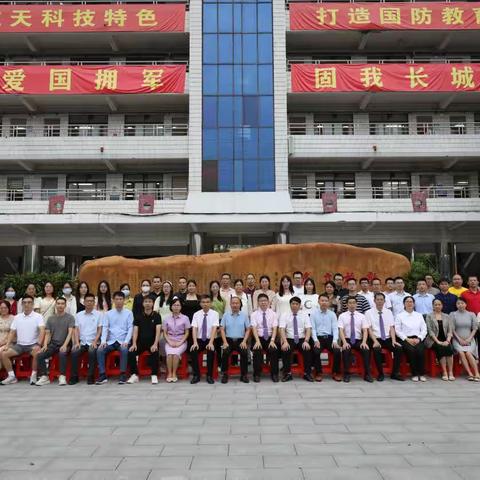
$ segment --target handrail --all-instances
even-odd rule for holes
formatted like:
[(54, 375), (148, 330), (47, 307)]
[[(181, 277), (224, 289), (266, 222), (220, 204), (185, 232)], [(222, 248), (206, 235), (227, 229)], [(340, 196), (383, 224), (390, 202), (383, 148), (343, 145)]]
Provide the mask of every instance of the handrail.
[(64, 60), (60, 60), (56, 59), (52, 60), (41, 60), (37, 59), (17, 61), (17, 60), (7, 60), (0, 61), (0, 65), (4, 66), (17, 65), (29, 65), (52, 66), (63, 66), (67, 65), (72, 66), (93, 65), (97, 65), (101, 66), (106, 65), (112, 66), (135, 65), (186, 65), (188, 69), (189, 64), (188, 60), (177, 60), (173, 59), (157, 60), (119, 60), (111, 59), (107, 61), (101, 60), (85, 60), (73, 61), (68, 59)]
[(334, 58), (308, 59), (310, 58), (286, 59), (287, 69), (289, 69), (292, 64), (338, 64), (344, 65), (367, 64), (383, 64), (387, 63), (402, 64), (410, 64), (427, 63), (438, 64), (461, 63), (480, 63), (480, 58), (449, 57), (437, 58), (428, 57), (426, 58), (407, 58), (403, 57), (395, 58), (385, 58), (377, 59), (373, 58), (355, 59), (346, 57), (339, 59), (338, 56)]
[[(360, 2), (375, 3), (387, 3), (398, 2), (398, 0), (285, 0), (285, 5), (287, 6), (291, 3), (330, 3), (334, 2), (347, 3), (356, 3)], [(465, 1), (466, 0), (430, 0), (433, 2), (439, 1), (443, 1), (446, 3), (453, 3)], [(409, 0), (408, 4), (409, 3), (425, 2), (425, 0)]]
[(136, 0), (135, 1), (123, 0), (42, 0), (38, 1), (20, 0), (0, 0), (0, 5), (31, 5), (35, 4), (54, 5), (76, 4), (80, 5), (85, 4), (129, 4), (138, 3), (151, 4), (174, 3), (182, 3), (189, 4), (189, 0), (141, 0), (141, 2)]

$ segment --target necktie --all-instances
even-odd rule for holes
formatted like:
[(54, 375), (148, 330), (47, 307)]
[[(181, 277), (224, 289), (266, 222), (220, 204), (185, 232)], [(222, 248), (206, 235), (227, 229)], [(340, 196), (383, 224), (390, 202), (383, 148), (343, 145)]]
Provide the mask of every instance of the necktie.
[(294, 314), (293, 317), (293, 321), (294, 337), (294, 341), (296, 344), (300, 341), (299, 340), (298, 323), (297, 314)]
[(268, 339), (268, 328), (266, 316), (266, 312), (263, 312), (263, 326), (262, 324), (263, 330), (263, 337), (266, 342)]
[(353, 346), (356, 342), (355, 327), (355, 323), (354, 314), (355, 313), (351, 312), (351, 321), (350, 328), (351, 332), (350, 333), (350, 341)]
[(380, 336), (382, 340), (385, 340), (386, 338), (385, 328), (384, 321), (382, 316), (382, 312), (378, 312), (379, 316), (379, 320)]
[(202, 341), (206, 341), (207, 337), (207, 314), (204, 314), (204, 316), (202, 326), (202, 332), (201, 337)]

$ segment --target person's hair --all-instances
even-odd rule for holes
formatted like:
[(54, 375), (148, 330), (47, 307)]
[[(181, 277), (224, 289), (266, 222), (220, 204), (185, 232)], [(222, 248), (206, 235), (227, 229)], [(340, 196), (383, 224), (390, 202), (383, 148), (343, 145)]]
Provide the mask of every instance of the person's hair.
[(149, 286), (151, 286), (151, 282), (150, 279), (143, 279), (140, 283), (141, 287), (142, 286), (144, 282), (145, 284), (145, 282), (149, 284)]
[(88, 283), (84, 281), (80, 281), (78, 285), (76, 291), (77, 297), (80, 298), (80, 289), (84, 284), (87, 288), (87, 294), (91, 292), (90, 291)]
[(478, 275), (474, 274), (470, 274), (472, 275), (468, 275), (467, 280), (471, 280), (469, 279), (473, 278), (477, 279), (478, 282)]
[(341, 277), (342, 279), (344, 278), (342, 274), (338, 272), (334, 274), (333, 278), (335, 279), (337, 277)]
[[(143, 297), (142, 301), (142, 305), (145, 301), (152, 301), (152, 303), (155, 303), (155, 300), (151, 297), (153, 296), (146, 295), (148, 296)], [(123, 293), (122, 291), (121, 293)]]
[[(172, 301), (174, 292), (173, 291), (173, 287), (172, 283), (168, 281), (164, 281), (162, 284), (162, 288), (160, 293), (159, 296), (159, 303), (161, 308), (164, 305), (170, 305)], [(167, 282), (170, 286), (170, 290), (171, 288), (170, 294), (168, 298), (165, 297), (165, 294), (163, 290), (163, 287)]]
[(44, 284), (42, 289), (42, 293), (45, 294), (45, 289), (48, 284), (50, 284), (51, 285), (53, 290), (52, 295), (54, 298), (55, 294), (55, 288), (54, 284), (50, 281), (46, 281)]
[(409, 296), (404, 297), (403, 301), (403, 305), (405, 305), (405, 304), (408, 299), (412, 299), (412, 300), (414, 303), (415, 305), (415, 298), (413, 296), (409, 295)]
[(12, 313), (11, 312), (11, 308), (10, 303), (5, 300), (0, 300), (0, 305), (6, 305), (6, 306), (8, 310), (8, 314)]
[(389, 281), (393, 281), (394, 283), (395, 279), (392, 277), (387, 277), (385, 280), (385, 284)]
[(301, 304), (301, 299), (297, 296), (292, 297), (289, 301), (290, 306), (293, 302), (297, 303)]
[(463, 297), (458, 297), (456, 301), (456, 304), (459, 300), (460, 301), (464, 303), (467, 304), (467, 300)]
[(304, 281), (303, 287), (304, 285), (304, 294), (307, 294), (306, 286), (307, 282), (308, 282), (312, 283), (313, 287), (313, 289), (312, 293), (315, 294), (316, 294), (316, 286), (314, 281), (313, 278), (309, 277)]
[(88, 298), (93, 298), (95, 301), (95, 295), (92, 293), (89, 292), (85, 295), (84, 300), (86, 300)]
[(233, 284), (234, 286), (238, 283), (241, 283), (243, 287), (244, 285), (244, 283), (242, 279), (240, 278), (238, 278), (234, 280)]
[(334, 281), (328, 280), (330, 281), (328, 281), (324, 283), (324, 287), (327, 287), (325, 286), (329, 285), (334, 289), (336, 289), (336, 285), (335, 285)]
[(200, 301), (201, 301), (206, 299), (211, 300), (211, 299), (210, 295), (206, 294), (202, 294), (201, 296), (200, 294)]
[(269, 276), (264, 274), (265, 275), (261, 275), (259, 279), (259, 282), (260, 284), (262, 280), (265, 279), (267, 280), (269, 284), (269, 289), (270, 287), (271, 281)]
[(60, 296), (56, 298), (56, 302), (61, 301), (65, 303), (66, 304), (67, 302), (65, 298), (66, 297)]
[(347, 286), (350, 281), (355, 281), (353, 282), (357, 283), (357, 279), (353, 277), (351, 277), (347, 279)]
[(152, 280), (156, 279), (160, 279), (161, 281), (161, 276), (157, 274), (153, 276), (152, 279)]
[(382, 297), (385, 301), (385, 295), (381, 292), (377, 292), (376, 294), (375, 292), (374, 299), (376, 299), (378, 297)]
[(319, 295), (319, 299), (322, 298), (322, 297), (327, 299), (328, 301), (329, 299), (329, 298), (327, 294), (326, 293), (322, 293), (320, 294)]
[[(183, 307), (183, 303), (181, 299), (179, 297), (175, 296), (176, 297), (173, 297), (172, 301), (169, 306), (171, 312), (172, 311), (172, 307), (175, 303), (179, 302), (182, 309)], [(185, 277), (180, 277), (183, 278)]]
[(398, 276), (394, 278), (395, 283), (397, 280), (401, 280), (404, 281), (404, 278), (402, 276)]
[(374, 281), (379, 281), (381, 284), (381, 279), (377, 277), (373, 277), (375, 278), (372, 278), (371, 283), (373, 284)]
[(22, 301), (22, 303), (25, 299), (29, 299), (32, 300), (33, 303), (34, 299), (31, 295), (29, 295), (27, 294), (23, 296)]
[(294, 273), (293, 271), (292, 277), (295, 277), (295, 275), (301, 275), (303, 278), (303, 273), (300, 271), (295, 271)]
[(439, 298), (434, 298), (432, 302), (432, 305), (437, 301), (441, 303), (443, 307), (443, 301)]
[(122, 285), (121, 283), (119, 290), (121, 291), (126, 287), (128, 287), (129, 291), (130, 289), (131, 291), (130, 286), (128, 283), (123, 283)]
[(269, 299), (268, 295), (264, 294), (265, 293), (260, 293), (257, 298), (257, 303), (263, 298), (267, 299), (268, 301)]
[(241, 298), (237, 296), (233, 295), (230, 300), (230, 302), (234, 299), (238, 299), (240, 303), (240, 311), (243, 307), (243, 303)]
[(223, 298), (220, 294), (220, 291), (218, 291), (215, 298), (212, 292), (212, 288), (213, 284), (217, 284), (220, 290), (220, 285), (218, 281), (216, 280), (212, 280), (209, 285), (209, 290), (212, 301), (215, 300), (221, 301), (223, 303), (225, 302)]
[(449, 278), (443, 277), (439, 280), (438, 284), (445, 283), (449, 284), (450, 283), (448, 279)]
[[(112, 297), (109, 283), (105, 280), (103, 280), (99, 282), (97, 289), (97, 296), (98, 304), (101, 305), (104, 300), (107, 304), (108, 309), (111, 309), (112, 305)], [(101, 284), (105, 284), (107, 288), (107, 292), (104, 294), (101, 293), (100, 288)]]
[(348, 296), (347, 299), (346, 304), (347, 302), (347, 305), (350, 300), (354, 300), (357, 304), (357, 298), (354, 296)]
[(279, 289), (278, 295), (282, 296), (286, 293), (285, 292), (283, 285), (283, 280), (285, 280), (285, 279), (289, 281), (289, 291), (292, 295), (294, 292), (291, 279), (288, 275), (283, 275), (280, 280)]
[(366, 281), (370, 284), (370, 282), (368, 278), (366, 277), (362, 277), (361, 279), (360, 277), (359, 283), (363, 283), (361, 282)]
[(125, 299), (125, 296), (123, 292), (119, 291), (115, 291), (113, 295), (113, 299), (114, 298), (120, 297), (119, 298)]
[(225, 275), (226, 276), (230, 279), (231, 279), (231, 274), (227, 272), (224, 272), (221, 276), (222, 279)]
[(417, 285), (422, 282), (426, 283), (426, 280), (424, 279), (420, 279), (417, 281)]
[(249, 272), (248, 274), (247, 272), (246, 278), (250, 277), (248, 276), (253, 276), (255, 279), (255, 275), (253, 273)]
[(182, 279), (186, 281), (188, 280), (185, 276), (182, 276), (178, 277), (178, 280), (182, 280)]
[(197, 288), (197, 282), (193, 279), (189, 279), (187, 282), (187, 288), (189, 284), (194, 284)]
[(427, 277), (431, 277), (433, 280), (433, 276), (430, 274), (426, 274), (424, 277), (425, 281)]

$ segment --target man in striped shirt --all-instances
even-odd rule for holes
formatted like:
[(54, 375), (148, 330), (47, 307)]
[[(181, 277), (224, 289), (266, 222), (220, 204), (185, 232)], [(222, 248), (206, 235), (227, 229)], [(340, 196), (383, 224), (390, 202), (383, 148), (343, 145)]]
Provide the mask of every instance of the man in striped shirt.
[(371, 308), (368, 300), (361, 294), (357, 293), (358, 289), (357, 282), (355, 278), (350, 278), (347, 282), (347, 288), (349, 293), (341, 298), (341, 313), (346, 312), (348, 308), (347, 307), (347, 302), (349, 297), (355, 297), (357, 302), (356, 309), (359, 312), (363, 314)]

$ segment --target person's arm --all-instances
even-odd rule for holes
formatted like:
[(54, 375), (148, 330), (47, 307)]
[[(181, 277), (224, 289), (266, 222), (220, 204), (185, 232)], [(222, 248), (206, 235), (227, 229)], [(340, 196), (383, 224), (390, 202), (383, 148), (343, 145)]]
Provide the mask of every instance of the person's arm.
[(198, 350), (199, 346), (198, 347), (197, 336), (197, 327), (192, 325), (192, 345), (190, 349), (191, 351)]
[(427, 326), (425, 320), (424, 320), (422, 315), (420, 314), (422, 318), (421, 317), (420, 328), (420, 333), (419, 337), (420, 341), (422, 341), (426, 338), (427, 334)]
[(277, 347), (275, 343), (276, 337), (277, 339), (278, 329), (278, 325), (274, 324), (272, 328), (272, 333), (271, 340), (269, 346), (275, 349), (277, 349)]
[(351, 348), (350, 344), (346, 341), (345, 333), (344, 332), (344, 328), (339, 326), (339, 337), (341, 341), (342, 347), (345, 351), (346, 348), (347, 350)]
[(15, 344), (16, 336), (16, 327), (15, 327), (11, 325), (10, 329), (5, 346), (5, 351), (9, 349), (14, 342)]
[(214, 349), (214, 339), (216, 338), (217, 334), (218, 325), (212, 325), (211, 331), (210, 334), (210, 339), (206, 347), (206, 349), (208, 349), (213, 351)]
[(240, 346), (242, 349), (246, 349), (249, 347), (248, 346), (247, 342), (250, 336), (250, 329), (251, 331), (249, 324), (247, 316), (244, 323), (245, 328), (245, 332), (244, 335), (243, 340), (240, 345)]
[(402, 324), (400, 316), (400, 314), (395, 317), (395, 328), (396, 336), (401, 339), (399, 340), (405, 341), (406, 337), (406, 336), (402, 330)]
[(155, 330), (155, 338), (153, 343), (151, 347), (150, 346), (150, 351), (153, 353), (158, 351), (158, 349), (161, 333), (161, 323), (157, 323)]
[(129, 349), (130, 352), (133, 352), (137, 350), (137, 346), (138, 334), (139, 329), (137, 325), (136, 324), (133, 328), (132, 340), (132, 344), (130, 348)]
[(369, 347), (367, 343), (369, 328), (366, 322), (364, 323), (366, 324), (362, 325), (362, 341), (360, 345), (361, 348), (367, 350), (369, 350)]
[(252, 334), (254, 338), (255, 342), (253, 346), (253, 348), (254, 350), (259, 349), (261, 348), (261, 344), (257, 330), (257, 328), (252, 321), (250, 326)]
[(333, 314), (334, 315), (330, 315), (331, 319), (332, 342), (332, 346), (335, 348), (340, 348), (339, 341), (339, 333), (338, 322), (336, 314), (332, 312)]
[(227, 348), (228, 346), (228, 342), (227, 342), (225, 330), (226, 318), (228, 315), (228, 313), (222, 317), (222, 320), (220, 326), (220, 335), (222, 340), (223, 348)]
[(305, 330), (305, 335), (304, 342), (302, 346), (303, 349), (306, 350), (310, 350), (311, 348), (309, 342), (310, 341), (312, 328), (311, 327), (307, 327)]
[(72, 339), (72, 337), (74, 333), (74, 329), (75, 327), (71, 326), (73, 327), (69, 327), (68, 330), (67, 336), (63, 344), (60, 349), (60, 352), (65, 353), (63, 352), (67, 352), (68, 348), (68, 346), (70, 343)]
[(41, 345), (41, 351), (44, 352), (47, 350), (47, 347), (50, 341), (51, 335), (51, 333), (49, 329), (45, 329), (45, 333), (43, 338), (43, 342), (40, 342), (40, 338), (38, 344)]
[[(43, 325), (39, 327), (39, 334), (38, 345), (40, 346), (44, 344), (46, 342), (44, 342), (46, 335), (46, 327)], [(48, 345), (48, 342), (47, 343)]]
[(478, 323), (476, 318), (474, 314), (472, 312), (471, 331), (471, 332), (468, 338), (468, 343), (470, 344), (477, 332), (478, 328)]
[(132, 339), (133, 331), (133, 316), (132, 312), (127, 310), (128, 313), (127, 318), (128, 331), (124, 341), (122, 345), (126, 347), (128, 347), (129, 344)]
[(319, 348), (320, 346), (319, 340), (318, 340), (316, 327), (317, 315), (318, 309), (312, 312), (310, 317), (311, 325), (311, 337), (314, 343), (315, 347)]

